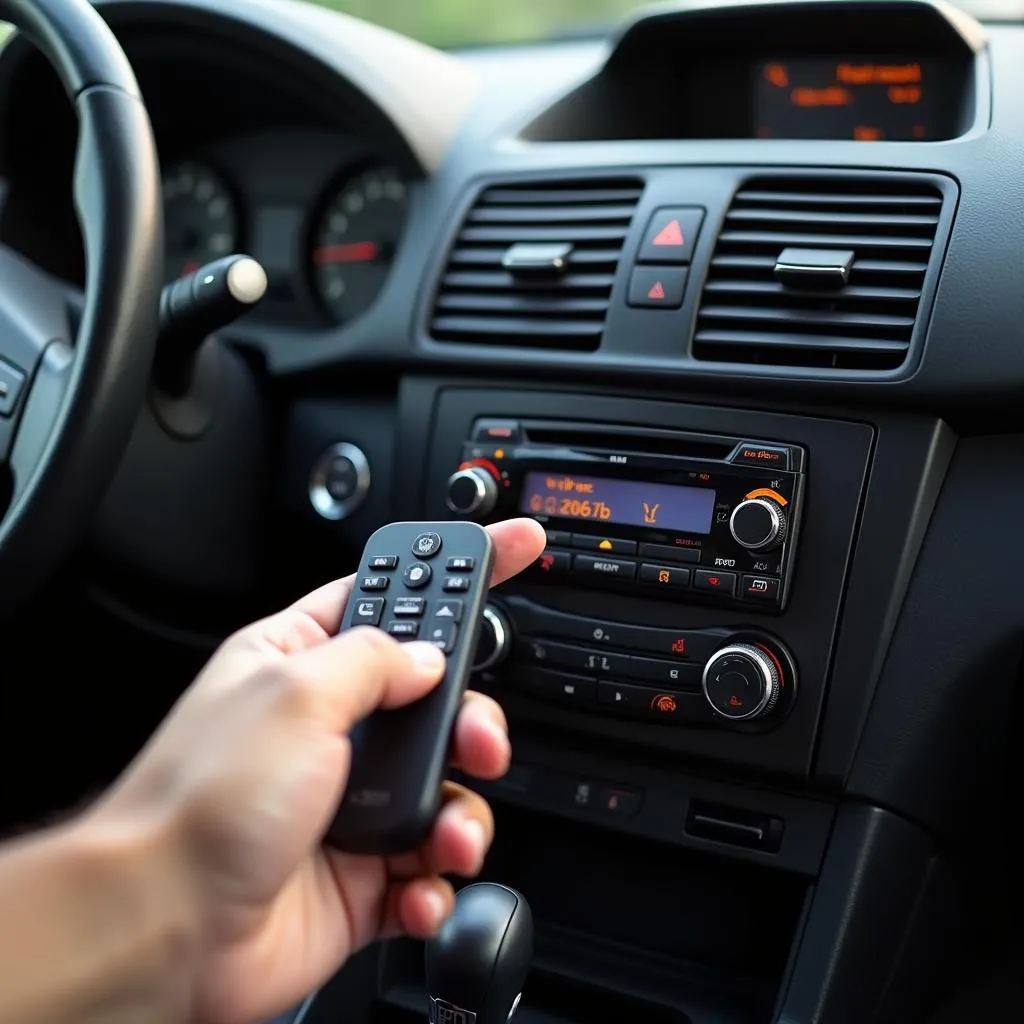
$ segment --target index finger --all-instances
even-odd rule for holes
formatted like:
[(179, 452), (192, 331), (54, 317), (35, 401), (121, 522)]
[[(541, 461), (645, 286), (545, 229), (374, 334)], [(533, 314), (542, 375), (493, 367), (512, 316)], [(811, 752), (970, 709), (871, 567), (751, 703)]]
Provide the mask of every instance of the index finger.
[[(494, 524), (487, 527), (495, 546), (495, 559), (490, 585), (495, 586), (521, 572), (540, 556), (546, 543), (545, 531), (534, 519), (518, 518)], [(351, 594), (354, 575), (330, 582), (305, 596), (291, 606), (291, 610), (309, 616), (330, 636), (336, 633), (340, 625), (345, 606)]]

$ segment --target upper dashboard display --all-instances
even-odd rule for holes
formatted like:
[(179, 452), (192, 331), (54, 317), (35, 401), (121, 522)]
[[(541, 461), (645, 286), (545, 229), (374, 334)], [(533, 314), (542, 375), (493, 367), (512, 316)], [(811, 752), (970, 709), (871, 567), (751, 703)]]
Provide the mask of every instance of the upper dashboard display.
[(844, 58), (819, 58), (775, 59), (759, 62), (755, 69), (754, 106), (755, 134), (758, 138), (878, 141), (925, 141), (935, 138), (936, 96), (929, 63), (920, 60), (871, 56)]

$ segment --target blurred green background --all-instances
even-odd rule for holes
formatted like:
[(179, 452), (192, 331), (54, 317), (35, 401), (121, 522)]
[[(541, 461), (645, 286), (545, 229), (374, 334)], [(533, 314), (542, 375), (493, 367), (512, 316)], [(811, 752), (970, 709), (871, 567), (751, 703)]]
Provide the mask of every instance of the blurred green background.
[(443, 47), (470, 44), (545, 39), (603, 29), (620, 22), (627, 14), (641, 5), (640, 0), (310, 0), (322, 5), (354, 15), (398, 31), (435, 46)]

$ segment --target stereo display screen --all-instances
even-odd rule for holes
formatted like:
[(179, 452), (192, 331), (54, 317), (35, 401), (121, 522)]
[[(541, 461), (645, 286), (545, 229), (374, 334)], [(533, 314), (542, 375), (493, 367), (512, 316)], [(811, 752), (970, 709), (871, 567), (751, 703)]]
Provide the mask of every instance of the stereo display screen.
[(617, 479), (535, 472), (525, 475), (520, 503), (521, 511), (532, 514), (685, 533), (708, 534), (711, 529), (716, 498), (715, 489)]

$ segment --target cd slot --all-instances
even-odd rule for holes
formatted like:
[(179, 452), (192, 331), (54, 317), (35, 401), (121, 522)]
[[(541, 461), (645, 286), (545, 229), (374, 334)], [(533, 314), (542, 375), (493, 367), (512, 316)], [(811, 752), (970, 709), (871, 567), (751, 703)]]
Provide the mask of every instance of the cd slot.
[(564, 425), (549, 423), (524, 423), (524, 432), (530, 445), (570, 448), (606, 449), (627, 454), (652, 454), (720, 461), (727, 459), (738, 443), (737, 439), (651, 430), (638, 431), (630, 428), (619, 428), (606, 425), (591, 427), (577, 423)]

